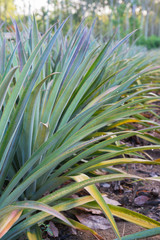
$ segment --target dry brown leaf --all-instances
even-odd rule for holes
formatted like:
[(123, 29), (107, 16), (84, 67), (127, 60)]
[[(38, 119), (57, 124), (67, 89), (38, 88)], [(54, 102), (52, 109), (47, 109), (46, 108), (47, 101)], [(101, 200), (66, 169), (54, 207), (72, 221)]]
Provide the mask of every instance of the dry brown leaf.
[(78, 214), (77, 212), (76, 216), (77, 218), (80, 222), (88, 227), (89, 227), (96, 230), (98, 229), (105, 230), (111, 228), (110, 224), (106, 218), (102, 216), (97, 215), (93, 215), (84, 213), (80, 213)]
[(58, 229), (52, 221), (51, 222), (50, 220), (49, 225), (47, 228), (47, 232), (49, 236), (54, 237), (58, 237), (59, 235), (59, 233)]
[(146, 204), (146, 203), (149, 199), (149, 197), (142, 195), (140, 196), (138, 196), (138, 197), (134, 199), (134, 204), (138, 206), (142, 206), (142, 205)]
[(112, 205), (117, 206), (121, 205), (118, 201), (107, 198), (109, 197), (103, 196), (104, 199), (107, 204), (111, 204)]
[(78, 209), (82, 210), (82, 211), (91, 213), (95, 215), (99, 215), (103, 213), (102, 212), (101, 210), (94, 209), (90, 209), (82, 207), (78, 207)]

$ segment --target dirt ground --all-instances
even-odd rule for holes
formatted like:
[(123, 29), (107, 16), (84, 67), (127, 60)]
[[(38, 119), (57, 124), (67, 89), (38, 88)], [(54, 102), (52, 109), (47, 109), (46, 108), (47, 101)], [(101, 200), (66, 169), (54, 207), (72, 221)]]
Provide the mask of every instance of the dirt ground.
[[(65, 230), (65, 234), (62, 230), (61, 235), (59, 238), (50, 238), (48, 239), (61, 240), (96, 240), (96, 236), (95, 238), (91, 233), (85, 232), (77, 231), (77, 235), (74, 235), (70, 234), (70, 231), (68, 231), (68, 234)], [(143, 230), (145, 229), (134, 224), (123, 221), (120, 222), (118, 222), (117, 225), (121, 236), (123, 236), (135, 233)], [(103, 237), (106, 240), (112, 240), (116, 239), (116, 237), (112, 229), (110, 228), (111, 229), (103, 230), (99, 230), (97, 231), (99, 235)], [(141, 240), (160, 240), (160, 235), (159, 235), (152, 237), (144, 238)]]

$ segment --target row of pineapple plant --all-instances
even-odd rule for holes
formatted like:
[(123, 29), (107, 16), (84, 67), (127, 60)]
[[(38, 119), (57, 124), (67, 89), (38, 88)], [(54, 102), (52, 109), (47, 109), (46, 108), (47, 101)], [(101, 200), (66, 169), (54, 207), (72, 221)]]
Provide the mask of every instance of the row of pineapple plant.
[[(42, 239), (40, 226), (45, 220), (52, 219), (58, 220), (67, 225), (76, 228), (91, 231), (98, 239), (102, 239), (97, 233), (76, 221), (67, 217), (67, 211), (80, 206), (100, 208), (108, 219), (118, 239), (121, 238), (113, 215), (134, 223), (151, 230), (146, 230), (148, 235), (158, 234), (160, 230), (160, 223), (147, 217), (121, 207), (106, 204), (95, 183), (120, 180), (130, 178), (139, 180), (140, 178), (121, 171), (113, 166), (120, 164), (142, 163), (147, 164), (160, 164), (159, 159), (152, 161), (147, 159), (139, 153), (150, 149), (160, 149), (160, 140), (149, 133), (153, 131), (159, 131), (159, 124), (144, 117), (142, 113), (150, 111), (155, 114), (157, 106), (153, 103), (159, 100), (158, 92), (160, 87), (157, 81), (150, 82), (151, 75), (159, 72), (159, 68), (155, 66), (156, 58), (150, 55), (147, 57), (144, 53), (138, 52), (134, 56), (126, 42), (134, 32), (128, 35), (118, 43), (114, 43), (114, 36), (105, 44), (99, 44), (93, 36), (94, 22), (90, 29), (82, 22), (74, 34), (70, 38), (63, 36), (63, 28), (65, 21), (59, 26), (53, 26), (43, 35), (39, 34), (35, 18), (33, 18), (32, 25), (28, 28), (21, 23), (20, 30), (15, 21), (13, 22), (15, 29), (15, 40), (6, 42), (3, 32), (1, 32), (0, 87), (0, 235), (1, 239), (18, 239), (22, 234), (26, 234), (27, 239)], [(137, 147), (128, 147), (121, 141), (133, 136), (137, 136), (150, 142), (150, 145)], [(90, 194), (73, 200), (71, 195), (84, 188)], [(133, 129), (132, 123), (138, 123), (143, 126), (141, 130)], [(97, 174), (96, 170), (106, 169), (106, 174), (102, 175)], [(150, 180), (159, 181), (159, 178), (150, 178), (142, 180)], [(47, 190), (49, 194), (43, 196)], [(142, 232), (141, 236), (147, 233)], [(129, 235), (127, 239), (132, 239)]]

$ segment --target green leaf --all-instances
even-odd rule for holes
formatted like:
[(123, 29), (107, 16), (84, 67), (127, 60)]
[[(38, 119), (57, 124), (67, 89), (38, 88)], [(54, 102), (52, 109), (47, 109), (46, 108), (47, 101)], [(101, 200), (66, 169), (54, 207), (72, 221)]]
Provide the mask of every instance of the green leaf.
[(12, 79), (14, 75), (14, 74), (18, 67), (15, 67), (11, 69), (5, 77), (0, 85), (0, 110), (1, 108), (4, 103), (5, 98), (7, 94), (9, 87), (12, 81)]
[(20, 201), (22, 202), (17, 202), (13, 205), (9, 206), (9, 208), (7, 207), (1, 209), (0, 211), (0, 215), (3, 216), (3, 214), (6, 214), (12, 210), (10, 209), (14, 209), (12, 211), (19, 209), (22, 210), (27, 209), (31, 209), (43, 211), (58, 218), (69, 225), (69, 226), (73, 226), (72, 225), (67, 219), (67, 218), (53, 208), (52, 208), (49, 206), (40, 202), (36, 201)]
[(93, 165), (88, 168), (87, 168), (83, 171), (86, 172), (93, 171), (93, 170), (105, 168), (111, 166), (125, 164), (131, 164), (136, 163), (145, 164), (156, 165), (160, 165), (160, 161), (154, 160), (153, 161), (141, 159), (137, 158), (139, 159), (133, 158), (116, 158), (118, 159), (114, 159), (101, 162), (97, 164)]
[[(160, 234), (160, 227), (156, 228), (155, 228), (139, 232), (133, 234), (127, 235), (121, 238), (123, 240), (132, 240), (146, 238), (155, 236)], [(115, 240), (117, 240), (116, 238)]]
[(26, 63), (20, 75), (18, 80), (17, 81), (16, 86), (15, 86), (13, 91), (5, 108), (4, 112), (1, 119), (0, 126), (0, 141), (2, 140), (3, 134), (5, 130), (7, 123), (15, 102), (26, 78), (29, 70), (34, 59), (41, 47), (44, 41), (47, 36), (51, 31), (53, 27), (51, 27), (48, 31), (42, 38), (32, 53), (32, 54), (29, 59)]
[[(131, 222), (142, 227), (150, 229), (152, 228), (159, 227), (160, 225), (160, 223), (159, 222), (152, 219), (139, 213), (133, 211), (119, 206), (115, 206), (108, 204), (109, 207), (111, 212), (113, 215), (118, 217), (129, 222)], [(92, 202), (83, 205), (84, 207), (100, 209), (100, 208), (96, 202)]]
[[(2, 186), (9, 168), (9, 166), (11, 159), (9, 159), (9, 155), (7, 160), (6, 158), (7, 152), (11, 144), (12, 139), (16, 131), (16, 130), (20, 123), (23, 116), (24, 111), (30, 95), (36, 81), (40, 73), (45, 62), (46, 61), (55, 41), (57, 36), (61, 30), (64, 25), (66, 21), (64, 21), (61, 25), (60, 27), (54, 35), (47, 46), (43, 54), (32, 73), (30, 78), (26, 86), (16, 110), (15, 114), (10, 125), (1, 145), (0, 153), (1, 155), (0, 169), (1, 169), (2, 180), (0, 184)], [(20, 80), (24, 73), (25, 75), (27, 74), (26, 67), (28, 71), (28, 67), (29, 69), (28, 63), (33, 63), (29, 61), (33, 60), (32, 59), (30, 55), (30, 57), (23, 69), (20, 78)], [(37, 50), (38, 46), (40, 47), (43, 42), (42, 39), (34, 50), (32, 54)], [(1, 119), (3, 126), (3, 116), (5, 116), (5, 111), (7, 107), (7, 104), (6, 106)], [(11, 95), (8, 102), (12, 99)], [(16, 88), (16, 86), (13, 91), (13, 93)], [(8, 110), (7, 114), (7, 116), (9, 112)], [(16, 125), (16, 129), (14, 125), (14, 124)], [(15, 123), (13, 124), (12, 124), (13, 121)], [(0, 126), (1, 128), (1, 124), (0, 122)], [(8, 143), (7, 145), (6, 147), (6, 143)], [(44, 36), (43, 39), (44, 41)]]

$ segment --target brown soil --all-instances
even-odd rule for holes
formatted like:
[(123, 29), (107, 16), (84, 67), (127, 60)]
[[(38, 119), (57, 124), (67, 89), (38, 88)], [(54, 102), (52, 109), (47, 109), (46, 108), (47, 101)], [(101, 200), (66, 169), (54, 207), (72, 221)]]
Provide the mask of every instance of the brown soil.
[[(118, 223), (117, 224), (118, 228), (121, 236), (123, 236), (135, 233), (144, 230), (144, 228), (137, 226), (133, 224), (126, 222), (122, 221)], [(90, 233), (77, 231), (77, 235), (71, 235), (66, 238), (62, 238), (60, 239), (73, 240), (95, 240), (96, 238), (92, 235)], [(116, 238), (116, 237), (112, 229), (108, 229), (106, 230), (102, 230), (96, 231), (106, 240), (112, 240)], [(160, 235), (152, 237), (144, 238), (142, 239), (144, 240), (160, 240)]]
[[(87, 232), (77, 231), (74, 233), (72, 233), (70, 229), (63, 226), (59, 226), (59, 230), (60, 232), (59, 237), (56, 238), (52, 237), (44, 238), (47, 240), (96, 240), (96, 237), (91, 234), (92, 233)], [(121, 221), (117, 223), (117, 224), (121, 237), (138, 232), (145, 230), (145, 229), (141, 227), (131, 223), (123, 221)], [(101, 236), (106, 240), (112, 240), (116, 239), (116, 238), (115, 234), (111, 228), (110, 229), (104, 230), (97, 230), (97, 233)], [(140, 238), (143, 240), (160, 240), (160, 235), (155, 236), (146, 238)]]

